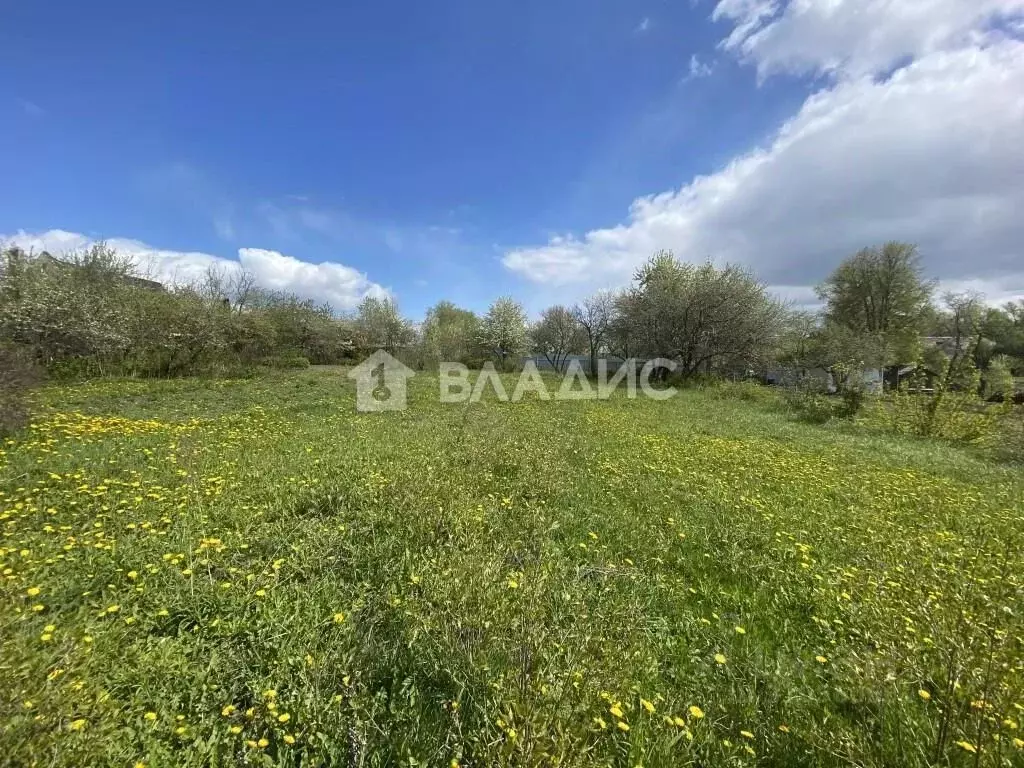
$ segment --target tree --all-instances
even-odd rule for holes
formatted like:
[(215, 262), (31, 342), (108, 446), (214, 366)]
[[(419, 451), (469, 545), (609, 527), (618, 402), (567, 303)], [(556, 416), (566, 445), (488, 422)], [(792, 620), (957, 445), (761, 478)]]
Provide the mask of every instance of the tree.
[(583, 347), (585, 333), (574, 312), (559, 304), (543, 311), (540, 319), (530, 331), (534, 349), (542, 355), (556, 371), (562, 371), (569, 355), (577, 352)]
[(380, 298), (369, 296), (362, 300), (357, 309), (356, 325), (362, 336), (361, 340), (364, 347), (382, 349), (391, 354), (412, 342), (415, 337), (415, 331), (410, 322), (402, 317), (394, 300), (389, 297)]
[(475, 356), (480, 328), (480, 319), (472, 311), (460, 308), (450, 301), (441, 301), (428, 310), (421, 331), (425, 359), (431, 363), (450, 362), (469, 363)]
[(488, 353), (497, 357), (504, 369), (508, 360), (522, 353), (526, 349), (527, 333), (527, 319), (523, 306), (510, 297), (501, 297), (493, 302), (482, 321), (478, 337), (481, 345)]
[(618, 306), (625, 331), (636, 354), (676, 359), (682, 375), (688, 377), (700, 373), (760, 366), (769, 350), (774, 348), (784, 314), (783, 305), (767, 293), (766, 287), (744, 268), (732, 264), (719, 268), (710, 263), (698, 266), (681, 262), (669, 251), (661, 251), (636, 272), (633, 286), (619, 298)]
[(858, 335), (876, 337), (883, 359), (876, 362), (880, 365), (907, 362), (911, 357), (935, 285), (923, 278), (920, 260), (916, 245), (892, 241), (878, 247), (865, 248), (842, 262), (817, 291), (820, 298), (825, 301), (825, 316), (828, 322), (844, 327)]
[(584, 300), (582, 304), (578, 304), (573, 307), (572, 313), (578, 324), (583, 330), (586, 336), (590, 355), (590, 370), (592, 374), (597, 370), (597, 354), (607, 342), (615, 315), (615, 296), (610, 292), (602, 291)]

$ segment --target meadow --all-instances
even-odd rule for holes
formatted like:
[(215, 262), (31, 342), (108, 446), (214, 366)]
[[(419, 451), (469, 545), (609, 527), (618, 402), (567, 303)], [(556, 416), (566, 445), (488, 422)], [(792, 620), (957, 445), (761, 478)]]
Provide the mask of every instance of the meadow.
[(46, 388), (37, 394), (31, 428), (0, 446), (0, 764), (60, 766), (341, 765), (356, 766), (832, 766), (1024, 766), (1024, 476), (966, 449), (918, 439), (879, 436), (850, 426), (804, 425), (765, 405), (690, 390), (662, 403), (618, 396), (606, 401), (439, 404), (436, 378), (413, 378), (408, 411), (358, 415), (350, 382), (337, 370), (313, 370), (245, 380), (109, 381)]

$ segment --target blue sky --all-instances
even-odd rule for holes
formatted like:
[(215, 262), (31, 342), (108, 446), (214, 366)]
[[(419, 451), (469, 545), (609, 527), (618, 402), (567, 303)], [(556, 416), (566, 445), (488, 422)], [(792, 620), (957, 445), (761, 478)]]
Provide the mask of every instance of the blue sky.
[[(481, 310), (499, 294), (512, 293), (532, 309), (621, 283), (652, 248), (665, 247), (691, 258), (746, 262), (770, 283), (798, 298), (849, 248), (879, 238), (926, 239), (944, 206), (969, 197), (969, 218), (993, 255), (973, 272), (959, 268), (948, 244), (933, 249), (936, 276), (1011, 293), (1023, 285), (1008, 242), (1021, 234), (999, 211), (1018, 202), (1019, 185), (1004, 177), (1009, 145), (972, 160), (968, 190), (946, 177), (907, 191), (898, 220), (872, 209), (870, 192), (952, 150), (940, 135), (915, 157), (890, 127), (874, 135), (877, 102), (898, 99), (915, 115), (942, 114), (952, 100), (977, 99), (993, 77), (1020, 94), (1019, 0), (981, 0), (982, 12), (963, 13), (962, 0), (937, 0), (934, 23), (965, 32), (938, 46), (883, 0), (864, 0), (876, 24), (892, 30), (892, 44), (879, 53), (875, 37), (829, 12), (796, 18), (784, 0), (539, 2), (500, 4), (452, 0), (366, 4), (225, 2), (161, 5), (116, 2), (20, 4), (6, 8), (1, 34), (0, 158), (6, 182), (0, 190), (0, 234), (42, 244), (55, 229), (78, 236), (70, 244), (102, 236), (138, 248), (246, 261), (242, 248), (294, 257), (287, 264), (261, 260), (268, 282), (340, 302), (371, 285), (389, 289), (414, 318), (441, 297)], [(976, 123), (947, 126), (962, 142), (951, 151), (998, 140), (983, 109), (998, 110), (1008, 135), (1018, 126), (1020, 97), (1006, 105), (980, 103)], [(978, 92), (953, 89), (944, 102), (929, 95), (936, 83), (915, 83), (939, 66), (945, 87), (976, 74)], [(794, 250), (790, 233), (836, 219), (834, 243), (811, 237)], [(327, 270), (292, 279), (297, 264), (339, 263), (367, 278)], [(863, 117), (858, 136), (872, 136), (882, 149), (844, 137), (842, 127)], [(632, 201), (656, 195), (665, 198), (637, 218)], [(830, 120), (833, 145), (816, 148), (821, 119)], [(967, 33), (990, 28), (996, 15), (1001, 32), (967, 43)], [(798, 172), (824, 176), (819, 189), (794, 180)], [(820, 189), (837, 190), (835, 207), (815, 212), (825, 197)], [(734, 169), (760, 150), (768, 157), (755, 168)], [(336, 290), (316, 285), (334, 279), (350, 281)], [(786, 144), (787, 132), (799, 134), (796, 153)], [(765, 198), (745, 201), (742, 196), (760, 188)]]

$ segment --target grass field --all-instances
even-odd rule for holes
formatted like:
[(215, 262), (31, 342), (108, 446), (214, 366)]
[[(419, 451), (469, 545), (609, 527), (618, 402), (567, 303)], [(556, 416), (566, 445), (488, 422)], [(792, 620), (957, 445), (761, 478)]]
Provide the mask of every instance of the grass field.
[(43, 391), (32, 430), (0, 450), (0, 635), (0, 763), (15, 765), (644, 765), (897, 766), (1024, 765), (1024, 477), (952, 446), (798, 424), (765, 406), (688, 391), (669, 401), (541, 402), (440, 405), (435, 379), (414, 378), (408, 412), (357, 415), (349, 382), (338, 371), (314, 371), (247, 381), (105, 382)]

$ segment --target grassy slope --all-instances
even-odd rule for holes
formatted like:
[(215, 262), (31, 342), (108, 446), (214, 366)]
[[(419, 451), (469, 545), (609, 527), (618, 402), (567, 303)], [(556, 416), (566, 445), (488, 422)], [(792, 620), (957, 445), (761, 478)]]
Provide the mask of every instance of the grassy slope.
[(301, 755), (339, 764), (602, 764), (924, 765), (941, 762), (994, 765), (1021, 759), (1011, 724), (1024, 725), (1021, 596), (1024, 482), (1020, 476), (951, 447), (799, 425), (755, 405), (690, 392), (663, 403), (629, 400), (440, 406), (431, 379), (417, 377), (406, 413), (357, 415), (348, 383), (337, 373), (313, 372), (247, 382), (108, 383), (47, 391), (45, 411), (33, 434), (0, 455), (0, 507), (3, 516), (0, 672), (1, 753), (25, 762), (148, 764), (297, 763)]

